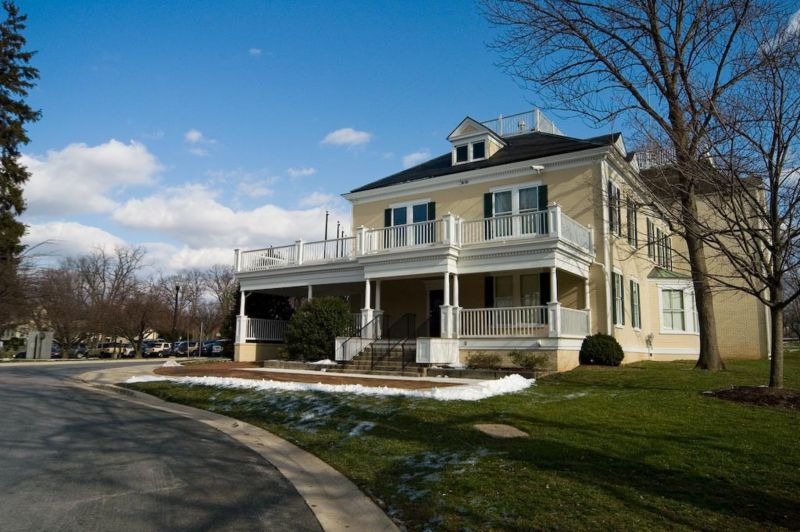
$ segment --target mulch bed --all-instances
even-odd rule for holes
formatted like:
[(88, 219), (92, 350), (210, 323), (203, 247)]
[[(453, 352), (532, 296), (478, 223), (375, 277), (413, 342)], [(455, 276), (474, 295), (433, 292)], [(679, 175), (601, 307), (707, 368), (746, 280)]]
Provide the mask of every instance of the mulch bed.
[(800, 390), (788, 389), (773, 390), (767, 387), (733, 387), (733, 388), (711, 392), (703, 392), (703, 394), (721, 399), (737, 402), (746, 403), (761, 406), (768, 406), (782, 408), (792, 410), (800, 410)]
[(425, 389), (437, 387), (457, 386), (459, 383), (438, 382), (407, 380), (364, 378), (341, 376), (322, 372), (318, 374), (308, 374), (262, 371), (246, 371), (241, 368), (256, 367), (261, 367), (257, 364), (251, 363), (233, 363), (193, 364), (181, 367), (173, 367), (157, 368), (154, 372), (159, 375), (176, 376), (189, 376), (200, 377), (207, 376), (293, 382), (333, 384), (359, 384), (370, 387), (383, 387), (410, 389)]

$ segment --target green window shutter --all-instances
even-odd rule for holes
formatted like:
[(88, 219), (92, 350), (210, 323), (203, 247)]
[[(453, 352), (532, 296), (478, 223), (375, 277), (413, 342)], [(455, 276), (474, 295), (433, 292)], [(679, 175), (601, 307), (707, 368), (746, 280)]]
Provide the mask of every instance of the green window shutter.
[(493, 213), (493, 197), (492, 193), (484, 193), (484, 218), (487, 219), (484, 223), (484, 231), (485, 233), (484, 238), (489, 241), (493, 236), (492, 225), (492, 221), (488, 219), (492, 217)]
[(486, 308), (494, 308), (494, 278), (490, 276), (486, 276), (484, 279), (484, 291), (485, 301), (484, 303)]
[(624, 304), (625, 300), (624, 287), (624, 280), (621, 274), (620, 276), (620, 306), (621, 315), (620, 318), (620, 324), (624, 326), (625, 324)]
[(384, 212), (384, 227), (391, 227), (392, 215), (391, 209), (386, 208)]
[(548, 189), (547, 185), (540, 185), (538, 188), (538, 209), (541, 211), (547, 210), (548, 202)]
[(653, 224), (652, 222), (648, 217), (647, 222), (647, 247), (648, 257), (653, 258), (654, 254), (653, 243)]
[(612, 183), (608, 180), (608, 188), (607, 192), (608, 200), (608, 205), (609, 233), (614, 233), (614, 208), (613, 187)]
[(540, 305), (546, 305), (550, 302), (551, 296), (551, 281), (549, 272), (544, 272), (539, 274), (540, 301)]
[(616, 299), (617, 301), (616, 292), (616, 274), (612, 272), (611, 277), (611, 287), (612, 319), (612, 323), (615, 324), (617, 323), (617, 314)]
[(429, 221), (434, 220), (436, 219), (436, 215), (435, 202), (429, 202), (427, 205), (427, 218)]
[(638, 328), (639, 326), (637, 314), (638, 310), (638, 293), (635, 286), (635, 282), (633, 280), (629, 280), (630, 290), (629, 292), (631, 301), (630, 305), (632, 318), (631, 323), (632, 327)]
[(633, 210), (634, 214), (634, 247), (638, 249), (638, 209), (635, 205)]
[(637, 284), (636, 296), (637, 310), (637, 327), (641, 328), (641, 313), (642, 311), (640, 297), (640, 288)]

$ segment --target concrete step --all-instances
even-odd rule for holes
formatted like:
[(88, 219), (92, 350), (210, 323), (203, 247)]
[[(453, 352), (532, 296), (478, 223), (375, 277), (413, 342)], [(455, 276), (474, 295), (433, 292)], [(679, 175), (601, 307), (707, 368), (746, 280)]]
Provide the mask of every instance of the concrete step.
[(411, 370), (401, 371), (386, 371), (378, 370), (360, 369), (338, 368), (331, 368), (326, 371), (328, 373), (346, 373), (361, 374), (380, 375), (384, 375), (388, 377), (393, 376), (401, 376), (416, 377), (420, 376), (421, 372)]

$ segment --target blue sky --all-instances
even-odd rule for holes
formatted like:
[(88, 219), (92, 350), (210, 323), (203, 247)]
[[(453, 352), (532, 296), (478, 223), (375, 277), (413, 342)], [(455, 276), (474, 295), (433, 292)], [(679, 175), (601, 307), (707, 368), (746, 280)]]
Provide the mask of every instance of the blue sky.
[[(86, 252), (94, 246), (145, 245), (153, 267), (170, 270), (230, 261), (233, 247), (252, 248), (322, 238), (325, 209), (349, 226), (349, 207), (338, 194), (448, 150), (447, 135), (466, 114), (481, 120), (529, 109), (535, 98), (494, 65), (498, 56), (487, 46), (496, 31), (481, 17), (477, 4), (465, 1), (427, 2), (19, 2), (29, 16), (27, 36), (42, 78), (29, 101), (44, 112), (42, 120), (30, 128), (31, 144), (24, 149), (25, 161), (34, 174), (28, 189), (28, 244), (50, 239), (52, 255)], [(567, 135), (586, 136), (598, 134), (578, 120), (550, 115)]]

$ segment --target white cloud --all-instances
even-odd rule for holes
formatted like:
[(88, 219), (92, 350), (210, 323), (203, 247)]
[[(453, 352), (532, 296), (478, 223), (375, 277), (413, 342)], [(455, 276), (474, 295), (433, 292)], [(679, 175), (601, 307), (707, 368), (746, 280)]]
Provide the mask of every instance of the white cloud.
[(322, 144), (327, 144), (347, 146), (353, 147), (368, 143), (371, 139), (372, 135), (370, 133), (363, 131), (359, 131), (349, 127), (347, 128), (342, 128), (328, 133), (322, 141)]
[(227, 247), (213, 247), (193, 248), (186, 245), (176, 245), (160, 242), (142, 243), (146, 251), (145, 262), (155, 270), (168, 272), (194, 268), (204, 269), (217, 264), (233, 264), (233, 248)]
[(202, 132), (196, 129), (191, 129), (185, 133), (184, 137), (185, 141), (191, 144), (195, 144), (200, 142), (204, 140), (204, 136)]
[[(272, 245), (287, 245), (299, 238), (318, 240), (324, 226), (324, 208), (320, 207), (292, 210), (269, 204), (252, 209), (235, 210), (219, 201), (217, 192), (202, 185), (188, 185), (183, 187), (166, 189), (151, 197), (132, 199), (113, 213), (114, 220), (126, 227), (156, 231), (195, 248), (266, 247)], [(337, 209), (331, 214), (349, 226), (350, 214), (346, 209)]]
[(203, 157), (210, 155), (207, 146), (215, 144), (216, 140), (208, 138), (200, 131), (196, 129), (190, 129), (185, 133), (184, 138), (185, 142), (190, 145), (188, 152), (196, 156)]
[(309, 176), (314, 174), (318, 171), (312, 167), (293, 167), (286, 170), (290, 177), (295, 178)]
[(253, 47), (248, 50), (249, 55), (254, 57), (258, 57), (262, 55), (262, 50), (259, 48), (255, 48)]
[(40, 256), (46, 259), (73, 256), (89, 253), (98, 248), (102, 249), (108, 252), (119, 246), (126, 246), (126, 241), (102, 229), (74, 222), (58, 221), (39, 224), (29, 224), (27, 231), (23, 239), (23, 243), (28, 246), (35, 246), (42, 244), (31, 252), (36, 256)]
[(265, 182), (242, 181), (238, 184), (236, 195), (246, 197), (257, 198), (269, 196), (274, 193), (273, 189), (269, 188)]
[(28, 206), (27, 214), (32, 215), (50, 214), (62, 216), (72, 214), (110, 212), (119, 204), (113, 196), (125, 188), (153, 184), (155, 176), (163, 169), (157, 159), (143, 144), (133, 141), (127, 144), (112, 139), (106, 143), (95, 146), (88, 146), (82, 143), (71, 144), (61, 150), (51, 150), (44, 156), (22, 155), (21, 162), (32, 173), (24, 191)]
[(430, 159), (432, 155), (428, 149), (422, 149), (420, 150), (403, 156), (402, 160), (404, 168), (408, 168), (414, 166)]
[(313, 207), (329, 205), (334, 202), (339, 198), (335, 196), (330, 194), (318, 192), (313, 192), (313, 193), (301, 199), (299, 203), (301, 207)]

